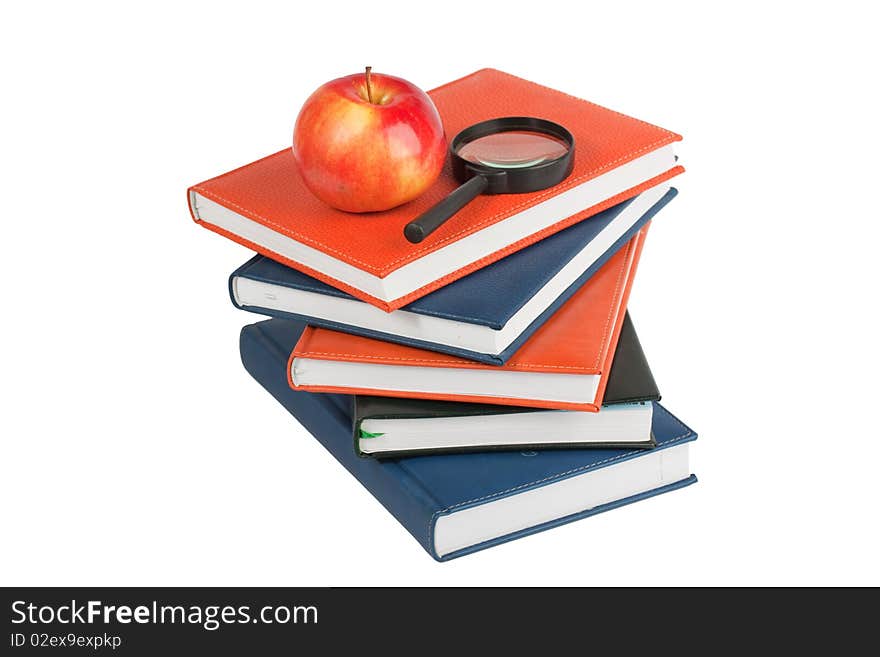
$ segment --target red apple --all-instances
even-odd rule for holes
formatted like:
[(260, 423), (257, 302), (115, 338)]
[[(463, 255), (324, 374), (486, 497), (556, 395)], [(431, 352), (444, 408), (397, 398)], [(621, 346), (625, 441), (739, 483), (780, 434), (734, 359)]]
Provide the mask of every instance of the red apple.
[(307, 99), (298, 116), (293, 134), (293, 152), (306, 185), (314, 195), (333, 207), (350, 212), (365, 212), (386, 210), (418, 197), (436, 180), (441, 171), (446, 156), (446, 141), (440, 116), (428, 95), (410, 82), (393, 76), (371, 73), (368, 66), (366, 73), (339, 78), (322, 85)]

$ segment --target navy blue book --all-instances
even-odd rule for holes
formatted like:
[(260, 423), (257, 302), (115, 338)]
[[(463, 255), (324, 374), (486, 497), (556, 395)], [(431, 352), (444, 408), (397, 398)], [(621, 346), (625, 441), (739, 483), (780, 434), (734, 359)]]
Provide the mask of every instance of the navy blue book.
[(351, 435), (353, 398), (345, 395), (312, 393), (290, 389), (287, 380), (287, 358), (305, 326), (302, 322), (274, 319), (243, 327), (240, 339), (241, 357), (246, 370), (315, 436), (333, 456), (377, 498), (436, 560), (444, 561), (695, 483), (696, 477), (688, 472), (688, 447), (697, 435), (657, 403), (654, 410), (652, 430), (657, 444), (654, 449), (586, 449), (434, 455), (381, 460), (361, 458), (354, 452)]
[(239, 268), (229, 278), (230, 295), (237, 308), (275, 317), (305, 321), (309, 324), (459, 356), (488, 364), (501, 365), (620, 248), (678, 193), (675, 189), (662, 184), (538, 242), (431, 293), (390, 314), (303, 273), (258, 254)]

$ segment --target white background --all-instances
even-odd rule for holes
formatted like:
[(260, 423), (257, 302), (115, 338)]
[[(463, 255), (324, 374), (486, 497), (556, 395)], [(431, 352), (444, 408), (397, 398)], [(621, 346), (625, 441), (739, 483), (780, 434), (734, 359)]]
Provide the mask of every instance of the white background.
[[(878, 128), (876, 23), (858, 3), (659, 3), (622, 7), (616, 3), (410, 2), (148, 3), (21, 3), (4, 7), (0, 28), (2, 90), (3, 411), (0, 468), (0, 583), (27, 585), (320, 585), (879, 584), (877, 380)], [(697, 486), (439, 565), (242, 369), (237, 350), (239, 328), (260, 318), (232, 308), (226, 292), (226, 275), (250, 255), (245, 249), (194, 225), (185, 206), (187, 186), (287, 146), (299, 106), (313, 89), (330, 79), (359, 71), (367, 64), (428, 89), (486, 66), (496, 67), (673, 129), (686, 137), (678, 152), (688, 171), (675, 182), (682, 194), (654, 221), (630, 305), (667, 406), (702, 435), (691, 451)]]

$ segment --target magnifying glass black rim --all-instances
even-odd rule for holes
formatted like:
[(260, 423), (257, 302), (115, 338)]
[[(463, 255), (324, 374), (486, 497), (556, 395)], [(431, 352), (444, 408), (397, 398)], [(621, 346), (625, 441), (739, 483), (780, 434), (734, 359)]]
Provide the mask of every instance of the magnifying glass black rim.
[[(453, 173), (458, 180), (465, 181), (476, 175), (486, 176), (489, 183), (488, 188), (484, 193), (496, 194), (501, 193), (520, 193), (545, 189), (561, 182), (572, 172), (575, 144), (574, 137), (566, 128), (552, 121), (535, 117), (516, 116), (490, 119), (470, 126), (457, 134), (450, 143), (450, 151)], [(560, 156), (537, 164), (520, 168), (495, 166), (466, 160), (457, 153), (461, 147), (477, 139), (494, 134), (513, 131), (526, 131), (546, 134), (556, 138), (566, 144), (567, 152)]]
[[(574, 151), (574, 135), (557, 123), (531, 116), (507, 116), (477, 123), (456, 134), (449, 146), (454, 165), (456, 160), (481, 173), (495, 173), (501, 171), (509, 173), (531, 171), (538, 169), (556, 166), (563, 166), (572, 159)], [(477, 139), (502, 132), (521, 131), (541, 133), (559, 139), (568, 147), (567, 151), (558, 157), (521, 169), (497, 166), (464, 159), (457, 153), (461, 147)]]

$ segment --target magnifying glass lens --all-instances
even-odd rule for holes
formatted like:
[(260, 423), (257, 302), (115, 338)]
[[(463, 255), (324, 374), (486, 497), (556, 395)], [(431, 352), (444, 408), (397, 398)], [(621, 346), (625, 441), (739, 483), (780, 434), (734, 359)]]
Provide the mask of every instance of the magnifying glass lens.
[(506, 169), (513, 169), (534, 166), (540, 163), (557, 159), (569, 152), (569, 145), (564, 141), (550, 134), (523, 130), (498, 132), (480, 137), (461, 145), (456, 152), (458, 156), (467, 161), (488, 166)]

